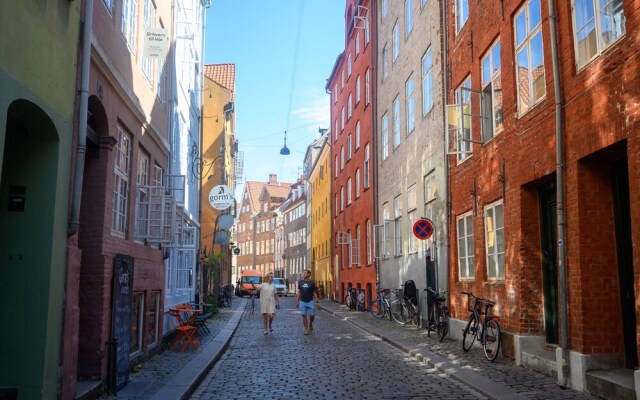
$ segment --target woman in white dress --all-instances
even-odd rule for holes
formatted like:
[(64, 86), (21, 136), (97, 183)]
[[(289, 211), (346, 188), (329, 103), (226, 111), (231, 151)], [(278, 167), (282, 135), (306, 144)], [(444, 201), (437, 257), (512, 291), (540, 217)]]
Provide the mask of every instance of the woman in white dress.
[(257, 289), (260, 293), (260, 305), (264, 323), (264, 335), (267, 335), (269, 331), (273, 331), (272, 326), (273, 318), (274, 320), (276, 305), (279, 309), (279, 301), (277, 297), (275, 286), (273, 283), (273, 273), (269, 272), (265, 278), (265, 282), (258, 286)]

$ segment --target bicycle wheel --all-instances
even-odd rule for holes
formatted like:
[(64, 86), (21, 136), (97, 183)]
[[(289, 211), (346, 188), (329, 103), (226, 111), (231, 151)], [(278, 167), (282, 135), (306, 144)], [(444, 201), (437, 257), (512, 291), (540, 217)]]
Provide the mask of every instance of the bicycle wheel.
[(390, 321), (392, 321), (392, 317), (391, 312), (389, 301), (385, 298), (384, 297), (382, 301), (383, 313), (383, 319), (386, 315)]
[(466, 352), (468, 352), (473, 344), (477, 336), (478, 320), (475, 314), (472, 314), (469, 319), (468, 323), (463, 332), (462, 348)]
[(491, 319), (486, 322), (484, 329), (483, 338), (483, 342), (484, 352), (487, 359), (492, 362), (497, 358), (500, 348), (500, 326), (495, 320)]
[(350, 309), (354, 308), (353, 307), (353, 301), (352, 297), (348, 294), (345, 297), (344, 304)]
[(447, 307), (442, 307), (438, 309), (437, 322), (437, 334), (439, 338), (440, 342), (442, 342), (444, 338), (449, 332), (449, 313)]
[(419, 323), (419, 314), (417, 306), (411, 302), (409, 302), (407, 306), (408, 312), (408, 321), (407, 321), (411, 326), (418, 327)]
[(380, 320), (383, 316), (383, 310), (381, 306), (381, 301), (378, 299), (372, 299), (369, 305), (369, 311), (371, 315)]
[(406, 319), (407, 315), (406, 310), (401, 301), (395, 299), (391, 304), (390, 308), (392, 317), (395, 322), (401, 325), (406, 325)]

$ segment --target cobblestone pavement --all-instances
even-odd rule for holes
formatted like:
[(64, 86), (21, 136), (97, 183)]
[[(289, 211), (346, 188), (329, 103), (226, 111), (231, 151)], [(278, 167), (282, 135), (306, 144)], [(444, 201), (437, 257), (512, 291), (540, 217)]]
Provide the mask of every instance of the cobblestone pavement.
[(252, 315), (246, 310), (239, 327), (225, 354), (205, 378), (191, 398), (200, 400), (209, 399), (298, 399), (302, 398), (325, 399), (423, 399), (427, 398), (448, 399), (481, 399), (486, 398), (476, 391), (405, 354), (387, 343), (359, 328), (323, 311), (318, 312), (312, 335), (305, 336), (299, 311), (294, 308), (294, 298), (281, 298), (282, 308), (278, 311), (274, 325), (274, 331), (268, 335), (263, 335), (261, 315), (257, 314)]
[(140, 365), (138, 371), (130, 373), (130, 379), (127, 385), (119, 391), (116, 396), (106, 396), (100, 397), (100, 399), (145, 400), (151, 399), (163, 386), (167, 379), (175, 374), (182, 369), (210, 343), (218, 332), (223, 328), (235, 310), (246, 305), (245, 301), (241, 299), (235, 299), (232, 304), (232, 308), (219, 308), (219, 312), (214, 316), (207, 320), (207, 326), (212, 333), (203, 337), (200, 342), (198, 350), (195, 351), (190, 348), (186, 351), (182, 353), (166, 349)]
[(346, 318), (353, 324), (378, 337), (382, 337), (402, 349), (428, 356), (434, 354), (447, 360), (452, 364), (474, 372), (496, 386), (511, 390), (522, 398), (534, 400), (577, 399), (597, 399), (597, 397), (570, 389), (562, 389), (554, 379), (524, 367), (516, 366), (513, 361), (500, 356), (495, 362), (491, 363), (485, 357), (481, 347), (474, 347), (467, 353), (463, 352), (460, 341), (447, 338), (441, 343), (433, 336), (428, 338), (426, 329), (403, 327), (392, 321), (375, 319), (369, 313), (353, 311), (338, 303), (325, 301), (320, 303), (324, 309), (341, 318)]

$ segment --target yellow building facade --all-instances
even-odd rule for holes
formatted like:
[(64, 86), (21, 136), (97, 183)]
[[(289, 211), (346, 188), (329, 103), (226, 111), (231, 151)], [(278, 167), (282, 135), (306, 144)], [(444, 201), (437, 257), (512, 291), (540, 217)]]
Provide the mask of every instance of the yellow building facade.
[[(310, 172), (309, 183), (311, 190), (310, 208), (311, 212), (311, 240), (312, 276), (318, 286), (323, 288), (323, 297), (329, 298), (329, 288), (333, 287), (333, 280), (331, 262), (331, 195), (331, 176), (330, 143), (325, 139), (322, 145), (321, 150)], [(331, 136), (326, 134), (325, 138)]]

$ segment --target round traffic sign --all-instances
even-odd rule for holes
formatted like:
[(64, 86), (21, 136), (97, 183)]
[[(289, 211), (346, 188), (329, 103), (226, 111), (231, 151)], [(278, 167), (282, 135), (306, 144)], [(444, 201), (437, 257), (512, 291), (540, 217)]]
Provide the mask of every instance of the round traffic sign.
[(427, 240), (433, 235), (434, 229), (433, 223), (428, 219), (425, 218), (418, 220), (414, 223), (413, 228), (413, 232), (415, 237), (421, 240)]
[(228, 186), (224, 185), (217, 185), (210, 190), (209, 197), (209, 202), (212, 207), (218, 210), (224, 210), (228, 208), (233, 204), (235, 200), (233, 194), (231, 190)]

